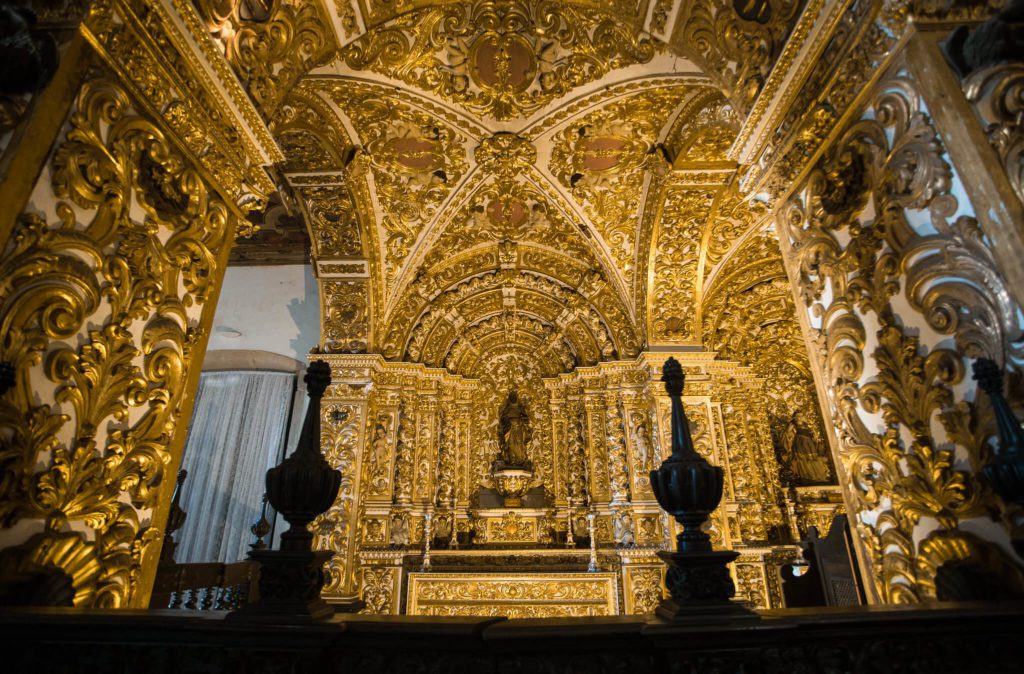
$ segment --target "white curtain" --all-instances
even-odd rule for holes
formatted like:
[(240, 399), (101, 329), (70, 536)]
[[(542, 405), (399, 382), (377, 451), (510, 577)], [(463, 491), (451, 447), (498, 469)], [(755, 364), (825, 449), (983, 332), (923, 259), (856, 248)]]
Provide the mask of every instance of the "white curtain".
[(249, 526), (259, 517), (267, 469), (279, 463), (287, 433), (288, 418), (295, 384), (295, 373), (255, 371), (220, 371), (202, 373), (182, 465), (189, 473), (182, 489), (181, 506), (187, 515), (184, 525), (174, 536), (178, 544), (175, 556), (177, 563), (204, 562), (233, 562), (245, 559), (253, 539)]

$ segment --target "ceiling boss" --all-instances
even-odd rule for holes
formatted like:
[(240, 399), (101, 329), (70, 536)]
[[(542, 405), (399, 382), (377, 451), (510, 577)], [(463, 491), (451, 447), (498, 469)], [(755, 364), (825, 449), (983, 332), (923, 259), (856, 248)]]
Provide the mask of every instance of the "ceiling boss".
[(572, 90), (624, 65), (649, 62), (655, 53), (654, 43), (596, 10), (567, 4), (518, 0), (513, 2), (478, 2), (426, 8), (401, 15), (385, 27), (357, 40), (342, 52), (346, 63), (355, 70), (368, 69), (436, 94), (479, 115), (501, 120), (525, 117)]

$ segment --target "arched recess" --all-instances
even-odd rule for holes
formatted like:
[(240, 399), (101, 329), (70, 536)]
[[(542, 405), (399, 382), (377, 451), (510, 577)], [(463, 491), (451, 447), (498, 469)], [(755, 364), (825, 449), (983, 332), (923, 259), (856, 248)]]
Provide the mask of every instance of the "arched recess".
[(481, 336), (498, 331), (498, 324), (486, 323), (498, 316), (505, 335), (514, 335), (518, 330), (534, 334), (534, 339), (549, 345), (546, 351), (563, 363), (551, 373), (567, 371), (577, 364), (592, 364), (606, 360), (635, 357), (643, 346), (624, 303), (602, 275), (585, 262), (535, 244), (506, 241), (476, 248), (446, 260), (418, 276), (392, 314), (388, 331), (381, 346), (385, 358), (410, 360), (440, 367), (462, 361), (474, 342), (473, 327)]
[(791, 434), (797, 427), (810, 433), (823, 457), (827, 454), (829, 440), (824, 428), (806, 345), (797, 318), (792, 291), (783, 264), (778, 238), (773, 227), (763, 227), (746, 235), (717, 270), (703, 299), (701, 331), (704, 348), (727, 360), (737, 361), (752, 368), (764, 380), (768, 420), (781, 471), (779, 477), (784, 487), (800, 487), (837, 484), (835, 467), (829, 461), (822, 466), (827, 474), (815, 473), (798, 464), (789, 453), (787, 433)]

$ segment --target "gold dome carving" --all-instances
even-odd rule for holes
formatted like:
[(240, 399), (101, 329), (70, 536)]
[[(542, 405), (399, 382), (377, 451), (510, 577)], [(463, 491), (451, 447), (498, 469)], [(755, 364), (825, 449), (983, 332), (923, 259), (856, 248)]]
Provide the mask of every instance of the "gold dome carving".
[(345, 64), (353, 70), (375, 72), (437, 96), (479, 116), (502, 120), (526, 117), (575, 89), (621, 67), (649, 62), (655, 54), (655, 43), (638, 31), (597, 8), (542, 1), (515, 0), (499, 2), (480, 0), (470, 3), (454, 3), (416, 9), (379, 24), (340, 52)]

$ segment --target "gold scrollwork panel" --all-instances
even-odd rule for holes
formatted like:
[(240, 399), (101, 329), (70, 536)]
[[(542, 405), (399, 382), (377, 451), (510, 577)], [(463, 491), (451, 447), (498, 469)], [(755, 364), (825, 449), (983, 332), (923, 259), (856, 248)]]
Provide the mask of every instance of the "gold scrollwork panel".
[[(362, 385), (353, 386), (344, 383), (333, 383), (321, 403), (321, 446), (325, 457), (331, 465), (341, 471), (342, 481), (335, 503), (311, 525), (315, 535), (314, 548), (332, 551), (334, 555), (325, 566), (327, 577), (323, 590), (325, 596), (351, 597), (356, 592), (356, 575), (353, 560), (358, 526), (358, 510), (364, 439), (367, 406)], [(337, 359), (331, 363), (335, 382), (346, 375), (341, 366), (344, 362)]]
[(1019, 312), (970, 207), (953, 196), (962, 188), (919, 94), (898, 61), (887, 75), (865, 98), (859, 110), (790, 199), (778, 209), (777, 219), (790, 277), (806, 307), (807, 336), (817, 377), (828, 393), (827, 406), (836, 434), (839, 468), (849, 503), (857, 509), (856, 526), (879, 598), (886, 602), (911, 602), (935, 597), (935, 588), (921, 569), (939, 567), (956, 546), (930, 544), (938, 538), (958, 540), (966, 548), (978, 547), (960, 527), (966, 522), (992, 540), (1006, 540), (1007, 531), (988, 515), (1002, 510), (979, 482), (975, 472), (986, 458), (993, 425), (977, 404), (965, 375), (965, 359), (986, 356), (1015, 369), (1020, 361)]
[(0, 257), (0, 359), (14, 367), (15, 384), (0, 397), (0, 425), (2, 429), (0, 517), (4, 526), (36, 533), (22, 545), (1, 552), (4, 580), (16, 583), (27, 573), (46, 571), (53, 579), (66, 579), (74, 604), (113, 607), (145, 604), (161, 532), (160, 495), (179, 460), (183, 436), (177, 423), (188, 412), (224, 267), (237, 225), (235, 215), (164, 132), (140, 113), (125, 89), (109, 78), (95, 75), (83, 85), (47, 166)]
[(482, 574), (476, 575), (427, 573), (409, 573), (408, 614), (440, 616), (505, 616), (511, 618), (598, 616), (616, 615), (618, 611), (616, 573), (594, 573), (530, 574)]

